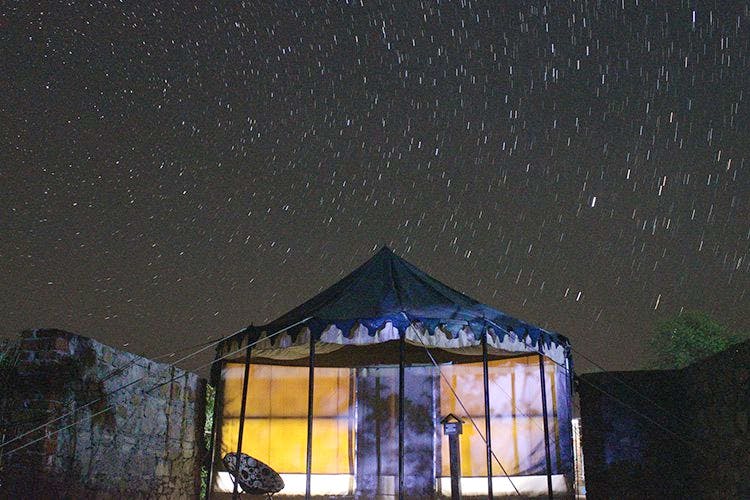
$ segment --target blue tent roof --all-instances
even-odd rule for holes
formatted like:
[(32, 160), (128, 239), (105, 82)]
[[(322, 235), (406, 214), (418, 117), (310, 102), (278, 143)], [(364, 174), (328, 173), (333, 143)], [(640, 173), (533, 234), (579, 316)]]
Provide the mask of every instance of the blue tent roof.
[(398, 256), (389, 247), (383, 247), (370, 259), (343, 279), (294, 309), (268, 324), (255, 330), (269, 333), (287, 328), (305, 320), (304, 324), (317, 339), (323, 330), (332, 324), (346, 332), (356, 325), (363, 325), (374, 331), (387, 322), (401, 330), (416, 322), (432, 332), (437, 326), (446, 331), (455, 332), (468, 327), (478, 341), (486, 329), (491, 329), (495, 335), (503, 336), (510, 335), (535, 346), (540, 342), (565, 347), (569, 345), (567, 338), (509, 316), (447, 286)]

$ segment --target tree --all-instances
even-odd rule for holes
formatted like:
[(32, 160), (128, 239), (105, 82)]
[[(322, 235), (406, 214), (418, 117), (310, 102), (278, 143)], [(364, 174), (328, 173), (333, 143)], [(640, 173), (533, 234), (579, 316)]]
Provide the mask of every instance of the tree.
[(213, 420), (214, 407), (216, 403), (216, 388), (210, 384), (206, 384), (204, 437), (206, 452), (206, 458), (205, 463), (201, 468), (201, 490), (200, 499), (206, 499), (208, 490), (211, 486), (210, 481), (212, 480), (208, 476), (210, 464), (214, 457), (209, 454), (212, 451), (211, 446), (212, 442)]
[(665, 369), (682, 368), (698, 360), (720, 352), (741, 340), (739, 336), (731, 332), (723, 325), (717, 322), (706, 313), (695, 311), (691, 311), (676, 315), (657, 324), (651, 344), (656, 354), (656, 367)]

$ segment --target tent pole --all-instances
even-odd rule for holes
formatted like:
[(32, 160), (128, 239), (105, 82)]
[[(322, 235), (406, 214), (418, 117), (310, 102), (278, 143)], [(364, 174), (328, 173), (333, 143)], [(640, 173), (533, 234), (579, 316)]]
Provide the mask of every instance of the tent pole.
[(217, 367), (212, 368), (212, 377), (215, 389), (214, 396), (214, 405), (212, 417), (212, 429), (208, 453), (209, 464), (208, 465), (208, 472), (206, 490), (206, 500), (210, 500), (212, 494), (214, 473), (215, 455), (217, 451), (216, 443), (219, 433), (216, 425), (222, 410), (223, 394), (223, 380), (221, 376), (224, 363), (222, 360)]
[(308, 500), (311, 498), (311, 480), (312, 458), (313, 419), (314, 405), (314, 380), (315, 358), (315, 340), (313, 332), (310, 330), (309, 353), (309, 366), (308, 389), (307, 433), (306, 454), (306, 489), (305, 498)]
[[(239, 477), (240, 462), (242, 447), (242, 441), (243, 437), (246, 412), (247, 395), (248, 391), (251, 353), (252, 349), (249, 334), (246, 338), (247, 344), (245, 355), (243, 386), (242, 392), (240, 418), (239, 423), (237, 448), (236, 457), (236, 472)], [(233, 490), (233, 500), (235, 500), (239, 497), (238, 486), (239, 481), (237, 476), (234, 481)]]
[[(572, 405), (575, 400), (574, 389), (574, 382), (575, 384), (574, 376), (571, 365), (569, 356), (566, 352), (565, 368), (567, 375), (568, 373), (569, 394), (571, 405), (571, 411), (569, 417), (571, 419), (570, 426), (571, 424), (570, 432), (571, 438), (569, 441), (569, 457), (574, 457), (575, 453), (572, 435), (573, 431), (572, 426)], [(575, 462), (571, 470), (568, 471), (568, 474), (572, 474), (572, 480), (575, 489), (576, 478), (575, 477)]]
[(405, 331), (400, 331), (399, 346), (399, 393), (398, 434), (399, 440), (398, 444), (399, 448), (398, 477), (398, 495), (400, 500), (404, 499), (404, 441), (405, 437), (404, 414), (405, 370)]
[(485, 328), (482, 338), (483, 373), (484, 395), (485, 432), (486, 444), (487, 476), (488, 498), (494, 498), (493, 492), (492, 479), (493, 475), (492, 470), (492, 455), (491, 434), (490, 411), (489, 385), (488, 370), (488, 357), (487, 334), (487, 328)]
[(546, 470), (547, 478), (548, 498), (552, 500), (553, 496), (552, 480), (551, 471), (551, 462), (549, 438), (549, 427), (547, 417), (546, 386), (543, 350), (540, 338), (539, 357), (539, 366), (541, 385), (541, 392), (544, 434), (545, 450)]

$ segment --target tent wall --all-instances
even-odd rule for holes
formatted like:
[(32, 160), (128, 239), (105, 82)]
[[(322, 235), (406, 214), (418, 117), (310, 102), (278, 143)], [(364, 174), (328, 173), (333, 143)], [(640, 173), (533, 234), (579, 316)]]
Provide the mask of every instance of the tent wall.
[[(489, 362), (490, 420), (493, 452), (509, 475), (529, 475), (546, 473), (540, 383), (538, 357), (529, 357), (510, 360)], [(481, 363), (441, 367), (440, 414), (445, 415), (452, 413), (467, 420), (461, 440), (462, 476), (485, 476), (487, 472), (486, 452), (483, 437), (485, 427), (482, 370)], [(568, 398), (560, 399), (560, 377), (556, 376), (556, 365), (548, 361), (545, 365), (547, 401), (553, 474), (563, 473), (561, 462), (562, 454), (561, 427), (558, 416), (559, 409), (566, 406)], [(441, 475), (449, 476), (447, 437), (443, 436), (443, 454)], [(502, 475), (502, 470), (495, 461), (493, 468), (494, 475)], [(456, 396), (463, 402), (463, 408)], [(451, 387), (457, 392), (454, 396)]]
[[(370, 497), (398, 493), (398, 367), (390, 364), (372, 367), (348, 368), (316, 368), (313, 419), (313, 493)], [(450, 412), (466, 420), (461, 440), (462, 474), (467, 485), (466, 497), (474, 487), (477, 496), (486, 491), (486, 449), (483, 437), (485, 427), (482, 363), (453, 365), (408, 365), (405, 374), (405, 489), (408, 496), (419, 497), (448, 495), (444, 479), (449, 476), (448, 446), (439, 421)], [(307, 367), (251, 365), (242, 451), (265, 462), (283, 475), (288, 487), (277, 496), (304, 493), (305, 462), (307, 430)], [(489, 361), (490, 420), (493, 452), (514, 482), (521, 485), (531, 493), (540, 487), (546, 493), (546, 470), (538, 356)], [(545, 365), (545, 374), (553, 476), (557, 491), (569, 491), (572, 467), (571, 403), (568, 372), (549, 360)], [(225, 384), (218, 441), (219, 459), (227, 453), (236, 451), (243, 373), (242, 363), (228, 363), (221, 374)], [(496, 493), (502, 494), (506, 478), (496, 461), (492, 470), (498, 485)], [(231, 489), (231, 481), (219, 464), (219, 489)]]

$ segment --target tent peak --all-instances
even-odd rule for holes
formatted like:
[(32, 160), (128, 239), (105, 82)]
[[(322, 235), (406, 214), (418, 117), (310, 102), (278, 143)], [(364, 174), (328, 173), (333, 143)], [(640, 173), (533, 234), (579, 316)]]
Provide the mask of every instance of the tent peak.
[(384, 254), (398, 256), (389, 246), (385, 245), (383, 245), (376, 253), (376, 255), (380, 254)]

